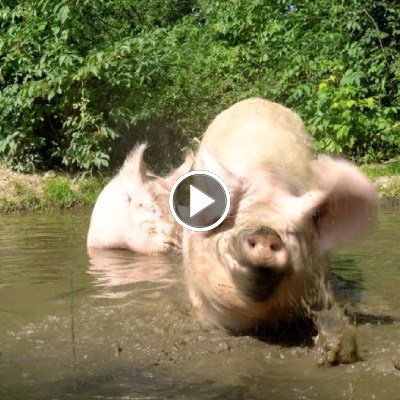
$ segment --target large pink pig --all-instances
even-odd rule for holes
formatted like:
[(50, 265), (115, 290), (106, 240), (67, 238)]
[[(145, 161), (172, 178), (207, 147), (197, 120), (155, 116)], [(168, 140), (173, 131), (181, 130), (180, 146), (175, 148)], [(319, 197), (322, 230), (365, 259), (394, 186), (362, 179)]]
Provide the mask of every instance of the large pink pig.
[(327, 290), (330, 251), (340, 244), (357, 237), (363, 233), (377, 212), (377, 196), (371, 184), (356, 167), (345, 161), (317, 155), (300, 117), (281, 105), (263, 99), (248, 99), (234, 105), (217, 116), (206, 131), (195, 159), (195, 169), (209, 170), (220, 176), (227, 183), (231, 197), (231, 207), (227, 219), (211, 232), (184, 232), (184, 259), (190, 297), (195, 311), (200, 319), (239, 332), (299, 316), (313, 308), (323, 306), (328, 299)]
[(87, 247), (127, 249), (134, 252), (143, 253), (166, 252), (181, 249), (181, 228), (173, 219), (168, 206), (168, 198), (170, 189), (175, 180), (188, 171), (192, 163), (190, 154), (180, 167), (164, 178), (156, 176), (146, 170), (143, 159), (143, 154), (147, 145), (142, 144), (133, 150), (128, 156), (118, 174), (108, 183), (100, 194), (93, 209), (87, 240)]

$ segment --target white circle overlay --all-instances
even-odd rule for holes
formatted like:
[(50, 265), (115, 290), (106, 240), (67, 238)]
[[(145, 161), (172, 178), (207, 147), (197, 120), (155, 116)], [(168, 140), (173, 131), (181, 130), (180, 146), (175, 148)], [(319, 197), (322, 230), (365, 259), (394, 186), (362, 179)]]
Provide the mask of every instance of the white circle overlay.
[[(171, 189), (169, 197), (169, 207), (172, 214), (174, 218), (180, 225), (186, 229), (196, 232), (205, 232), (213, 229), (223, 222), (229, 212), (230, 206), (230, 195), (229, 190), (225, 182), (217, 175), (209, 171), (203, 170), (196, 170), (187, 173), (181, 176), (174, 184)], [(226, 199), (226, 203), (224, 212), (218, 220), (212, 224), (208, 226), (204, 227), (194, 227), (182, 221), (178, 215), (175, 211), (173, 202), (173, 198), (175, 191), (180, 183), (187, 178), (196, 175), (205, 175), (216, 180), (222, 187), (225, 193)]]

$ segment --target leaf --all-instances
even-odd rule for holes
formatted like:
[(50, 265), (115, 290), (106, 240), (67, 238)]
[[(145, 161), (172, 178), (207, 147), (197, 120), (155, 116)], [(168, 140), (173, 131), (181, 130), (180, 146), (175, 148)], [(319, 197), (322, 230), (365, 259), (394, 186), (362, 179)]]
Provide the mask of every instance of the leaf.
[(68, 5), (63, 5), (59, 11), (58, 16), (59, 21), (60, 19), (61, 24), (64, 24), (66, 20), (67, 19), (70, 12), (69, 6)]
[(372, 97), (367, 97), (369, 98), (365, 99), (365, 106), (370, 109), (373, 109), (375, 104), (374, 98)]
[(346, 105), (349, 109), (350, 108), (357, 104), (358, 103), (354, 100), (350, 99), (351, 100), (347, 100)]
[(343, 138), (348, 136), (349, 131), (349, 127), (346, 125), (340, 125), (336, 127), (335, 126), (336, 131), (336, 135), (337, 139), (343, 139)]
[(45, 30), (45, 29), (47, 25), (47, 21), (45, 21), (41, 22), (38, 26), (38, 31), (40, 31), (40, 32), (44, 30)]

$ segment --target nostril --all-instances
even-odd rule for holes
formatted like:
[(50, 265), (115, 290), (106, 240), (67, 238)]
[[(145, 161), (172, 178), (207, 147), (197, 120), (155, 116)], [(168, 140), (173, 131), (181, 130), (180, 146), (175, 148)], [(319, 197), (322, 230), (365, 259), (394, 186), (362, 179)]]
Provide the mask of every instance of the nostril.
[(270, 237), (271, 242), (270, 243), (270, 247), (271, 251), (276, 252), (280, 251), (282, 249), (283, 245), (283, 244), (282, 240), (278, 237)]
[(248, 243), (250, 247), (255, 248), (256, 246), (256, 240), (252, 239), (248, 239)]

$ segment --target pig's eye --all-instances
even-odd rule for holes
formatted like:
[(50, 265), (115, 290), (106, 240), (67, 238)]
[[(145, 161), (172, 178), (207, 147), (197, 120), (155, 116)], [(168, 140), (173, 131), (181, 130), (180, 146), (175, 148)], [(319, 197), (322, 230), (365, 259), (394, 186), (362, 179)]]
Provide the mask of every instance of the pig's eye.
[(138, 206), (140, 208), (144, 207), (143, 206), (143, 203), (139, 203)]
[(321, 218), (321, 210), (319, 208), (315, 208), (317, 209), (312, 210), (310, 214), (310, 218), (314, 225), (317, 225), (319, 222)]

